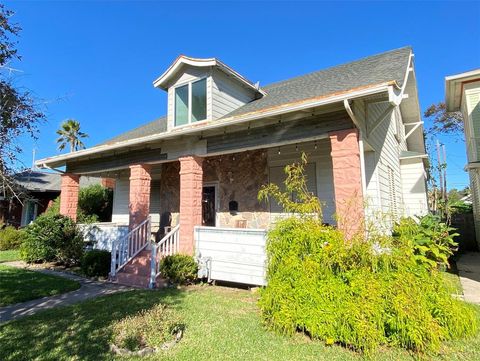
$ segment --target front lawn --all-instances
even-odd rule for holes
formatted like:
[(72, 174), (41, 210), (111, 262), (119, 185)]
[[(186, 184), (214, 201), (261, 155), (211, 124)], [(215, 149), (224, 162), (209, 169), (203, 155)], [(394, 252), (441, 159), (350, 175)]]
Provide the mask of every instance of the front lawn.
[(79, 283), (62, 277), (58, 277), (18, 268), (0, 265), (0, 307), (30, 300), (46, 296), (52, 296), (74, 290), (80, 287)]
[[(114, 358), (108, 351), (111, 334), (110, 323), (161, 302), (176, 308), (184, 319), (186, 328), (184, 338), (175, 346), (167, 352), (143, 358), (147, 360), (325, 360), (333, 361), (348, 360), (361, 360), (362, 356), (339, 346), (325, 346), (323, 342), (312, 341), (307, 337), (299, 334), (292, 338), (267, 331), (262, 327), (257, 303), (257, 296), (249, 291), (211, 286), (193, 286), (182, 290), (172, 289), (156, 291), (137, 290), (103, 297), (66, 307), (48, 310), (36, 315), (8, 323), (0, 327), (0, 359), (5, 361), (16, 360), (110, 360)], [(445, 360), (469, 360), (480, 359), (480, 336), (476, 338), (459, 342), (445, 344), (440, 355), (434, 358)], [(416, 359), (411, 354), (401, 350), (383, 348), (371, 357), (375, 360), (395, 360)]]
[(21, 259), (20, 256), (20, 251), (18, 250), (3, 250), (5, 251), (0, 251), (0, 263), (7, 262), (16, 261)]

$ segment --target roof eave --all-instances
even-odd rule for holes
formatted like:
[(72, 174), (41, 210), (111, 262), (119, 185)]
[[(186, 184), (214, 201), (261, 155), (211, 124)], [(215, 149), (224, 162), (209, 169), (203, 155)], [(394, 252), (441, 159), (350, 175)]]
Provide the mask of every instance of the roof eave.
[(147, 142), (170, 139), (179, 136), (193, 134), (207, 130), (239, 124), (256, 120), (267, 117), (276, 116), (287, 113), (330, 104), (343, 101), (345, 99), (351, 99), (386, 92), (390, 92), (392, 87), (397, 87), (395, 80), (369, 86), (353, 89), (343, 92), (335, 93), (282, 105), (259, 111), (239, 115), (221, 119), (202, 124), (203, 126), (183, 128), (180, 130), (173, 129), (169, 131), (143, 137), (132, 139), (111, 144), (106, 144), (62, 155), (50, 157), (35, 161), (36, 166), (45, 168), (48, 167), (52, 168), (63, 166), (70, 160), (103, 152), (136, 145)]
[(253, 90), (264, 96), (267, 93), (261, 89), (226, 64), (215, 58), (194, 58), (180, 55), (165, 72), (153, 82), (153, 86), (164, 90), (168, 90), (168, 83), (170, 78), (175, 75), (182, 65), (189, 65), (195, 67), (217, 67), (224, 72), (240, 81), (244, 86)]

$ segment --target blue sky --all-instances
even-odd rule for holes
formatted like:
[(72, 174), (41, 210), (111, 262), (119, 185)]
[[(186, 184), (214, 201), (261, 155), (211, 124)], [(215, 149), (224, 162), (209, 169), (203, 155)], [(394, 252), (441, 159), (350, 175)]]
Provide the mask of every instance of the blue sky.
[[(32, 149), (36, 148), (37, 158), (58, 154), (55, 143), (55, 131), (65, 118), (75, 118), (81, 122), (83, 130), (91, 136), (85, 143), (89, 146), (166, 114), (166, 93), (152, 87), (152, 82), (180, 53), (196, 57), (217, 57), (251, 80), (265, 84), (407, 45), (413, 45), (421, 108), (444, 99), (444, 76), (480, 67), (480, 2), (275, 2), (238, 3), (232, 2), (191, 3), (141, 2), (23, 2), (6, 1), (6, 6), (16, 12), (14, 19), (23, 29), (19, 41), (19, 51), (24, 60), (14, 66), (21, 70), (16, 81), (32, 90), (47, 106), (48, 122), (40, 127), (39, 141), (23, 140), (23, 160), (28, 167), (31, 163)], [(441, 137), (447, 149), (449, 187), (461, 188), (468, 184), (468, 176), (463, 170), (466, 160), (463, 141), (450, 137)]]

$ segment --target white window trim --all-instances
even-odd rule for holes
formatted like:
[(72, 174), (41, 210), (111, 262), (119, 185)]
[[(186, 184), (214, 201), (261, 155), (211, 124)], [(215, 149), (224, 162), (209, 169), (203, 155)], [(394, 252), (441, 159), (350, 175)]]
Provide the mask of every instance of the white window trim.
[[(206, 76), (193, 80), (187, 81), (176, 85), (173, 89), (174, 107), (173, 105), (174, 111), (174, 115), (173, 124), (175, 128), (191, 125), (192, 121), (192, 84), (200, 81), (205, 80), (206, 102), (206, 115), (205, 119), (198, 120), (194, 122), (196, 124), (200, 122), (206, 121), (208, 118), (208, 105), (209, 107), (208, 100), (208, 76)], [(179, 125), (176, 124), (176, 113), (177, 115), (176, 106), (176, 92), (177, 88), (183, 87), (188, 85), (188, 120), (187, 124), (183, 124)]]

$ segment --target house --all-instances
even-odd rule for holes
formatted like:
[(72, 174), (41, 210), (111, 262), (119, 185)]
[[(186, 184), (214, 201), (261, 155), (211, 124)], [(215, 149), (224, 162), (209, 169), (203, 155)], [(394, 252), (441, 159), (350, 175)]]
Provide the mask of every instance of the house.
[(472, 198), (476, 239), (477, 245), (480, 246), (480, 69), (445, 77), (446, 93), (446, 105), (447, 111), (452, 112), (462, 111), (466, 144), (467, 159), (468, 163), (466, 167), (469, 174)]
[[(16, 196), (3, 196), (0, 200), (0, 223), (11, 225), (15, 227), (21, 227), (26, 226), (36, 219), (40, 215), (45, 212), (51, 203), (60, 195), (61, 187), (61, 177), (59, 173), (47, 172), (29, 169), (19, 173), (15, 174), (14, 178), (18, 188)], [(83, 177), (80, 184), (82, 187), (101, 182), (99, 179), (90, 177)]]
[[(39, 167), (67, 167), (62, 179), (61, 212), (75, 219), (79, 178), (86, 175), (114, 178), (116, 182), (112, 221), (129, 225), (130, 232), (124, 237), (112, 241), (112, 275), (123, 282), (154, 285), (161, 256), (177, 252), (196, 255), (208, 275), (213, 279), (255, 284), (264, 284), (265, 252), (265, 231), (283, 210), (274, 202), (267, 204), (258, 201), (257, 195), (261, 185), (271, 182), (281, 184), (284, 179), (283, 167), (299, 159), (301, 152), (308, 153), (308, 188), (324, 202), (324, 222), (338, 226), (349, 236), (361, 231), (381, 213), (394, 218), (404, 215), (419, 215), (427, 212), (424, 161), (426, 157), (418, 100), (412, 49), (407, 47), (264, 86), (252, 82), (232, 68), (215, 58), (199, 59), (180, 55), (152, 85), (168, 94), (167, 115), (90, 148), (36, 161)], [(151, 231), (157, 234), (158, 243), (150, 243)]]

